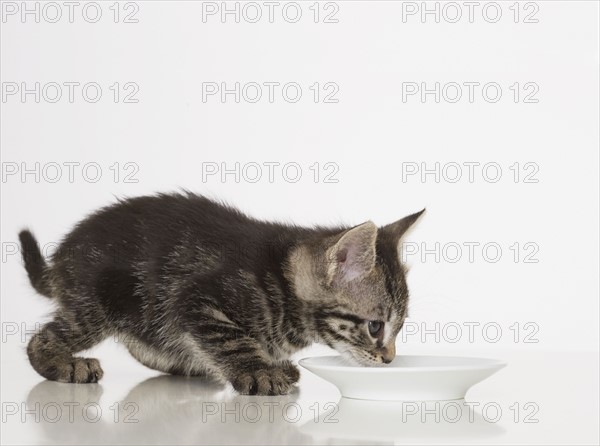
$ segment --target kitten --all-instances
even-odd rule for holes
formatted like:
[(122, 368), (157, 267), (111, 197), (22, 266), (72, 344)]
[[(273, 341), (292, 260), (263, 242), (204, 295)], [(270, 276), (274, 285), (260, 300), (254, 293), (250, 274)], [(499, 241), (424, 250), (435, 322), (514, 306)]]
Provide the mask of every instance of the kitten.
[(127, 199), (99, 210), (79, 223), (62, 242), (48, 264), (44, 261), (34, 236), (26, 229), (19, 234), (25, 266), (34, 289), (59, 303), (53, 318), (29, 342), (27, 352), (33, 368), (46, 379), (75, 383), (97, 382), (104, 374), (97, 359), (73, 356), (111, 336), (118, 336), (137, 360), (148, 367), (170, 374), (207, 377), (230, 383), (241, 394), (287, 394), (299, 378), (299, 370), (288, 360), (291, 354), (315, 342), (324, 343), (359, 365), (372, 366), (391, 362), (395, 355), (395, 339), (406, 317), (408, 294), (404, 269), (398, 255), (399, 240), (425, 210), (380, 228), (370, 221), (354, 227), (308, 228), (256, 220), (231, 207), (191, 193), (165, 194)]

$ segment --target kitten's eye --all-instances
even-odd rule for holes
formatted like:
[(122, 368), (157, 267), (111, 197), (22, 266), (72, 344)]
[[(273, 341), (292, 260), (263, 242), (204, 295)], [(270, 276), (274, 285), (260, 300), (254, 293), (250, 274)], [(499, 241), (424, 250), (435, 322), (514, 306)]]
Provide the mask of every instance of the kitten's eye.
[(373, 337), (377, 337), (383, 328), (384, 324), (383, 322), (379, 321), (370, 321), (368, 322), (368, 326), (369, 334)]

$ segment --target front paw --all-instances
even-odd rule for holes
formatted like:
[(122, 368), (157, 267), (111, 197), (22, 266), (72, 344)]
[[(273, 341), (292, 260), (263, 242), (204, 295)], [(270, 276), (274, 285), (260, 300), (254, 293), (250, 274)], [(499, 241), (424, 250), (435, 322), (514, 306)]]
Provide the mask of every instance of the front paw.
[(297, 366), (294, 365), (291, 361), (287, 360), (285, 361), (284, 361), (280, 364), (286, 374), (293, 383), (297, 383), (299, 381), (300, 377), (300, 372)]
[(273, 366), (269, 368), (241, 372), (234, 377), (231, 382), (235, 390), (244, 395), (282, 395), (289, 394), (292, 390), (299, 377), (298, 369), (290, 363), (279, 366)]

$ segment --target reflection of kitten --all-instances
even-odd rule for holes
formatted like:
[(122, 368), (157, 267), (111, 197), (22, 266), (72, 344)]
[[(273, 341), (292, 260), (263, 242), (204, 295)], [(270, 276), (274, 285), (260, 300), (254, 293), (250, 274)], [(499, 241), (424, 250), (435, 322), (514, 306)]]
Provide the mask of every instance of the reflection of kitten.
[(229, 382), (242, 394), (287, 394), (299, 377), (299, 371), (288, 359), (291, 354), (317, 340), (331, 346), (359, 364), (372, 365), (391, 362), (395, 354), (395, 338), (405, 319), (408, 294), (403, 267), (398, 256), (399, 239), (423, 212), (417, 213), (378, 229), (371, 221), (351, 228), (305, 228), (255, 220), (232, 208), (189, 193), (132, 198), (100, 210), (78, 224), (46, 265), (34, 238), (28, 230), (20, 233), (25, 266), (35, 290), (58, 301), (59, 307), (53, 318), (27, 345), (30, 362), (43, 377), (63, 382), (95, 382), (103, 376), (98, 360), (72, 356), (112, 335), (121, 336), (133, 356), (147, 366), (171, 374), (206, 375)]
[[(319, 412), (308, 407), (314, 401), (304, 405), (298, 403), (299, 391), (283, 396), (252, 396), (232, 395), (229, 389), (214, 382), (188, 377), (164, 375), (147, 379), (131, 389), (125, 397), (118, 401), (108, 399), (100, 384), (75, 386), (48, 381), (39, 382), (30, 392), (27, 398), (27, 407), (31, 414), (39, 414), (39, 420), (28, 428), (43, 438), (45, 444), (98, 445), (162, 445), (169, 444), (186, 445), (245, 444), (302, 445), (311, 443), (311, 438), (300, 433), (298, 427), (305, 422), (314, 423), (314, 418)], [(334, 401), (322, 403), (318, 400), (319, 408), (333, 406)], [(14, 414), (12, 419), (20, 421), (20, 414)], [(33, 419), (33, 415), (28, 415), (28, 421)]]

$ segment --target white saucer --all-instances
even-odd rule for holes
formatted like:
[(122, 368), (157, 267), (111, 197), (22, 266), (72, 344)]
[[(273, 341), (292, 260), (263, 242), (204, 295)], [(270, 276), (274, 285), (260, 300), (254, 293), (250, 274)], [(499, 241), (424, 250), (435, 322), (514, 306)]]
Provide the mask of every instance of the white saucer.
[(469, 388), (488, 377), (505, 366), (506, 363), (498, 360), (482, 358), (438, 356), (397, 356), (391, 364), (378, 367), (367, 367), (349, 364), (342, 356), (320, 356), (301, 359), (300, 365), (338, 387), (343, 397), (368, 400), (406, 401), (453, 400), (463, 398)]

